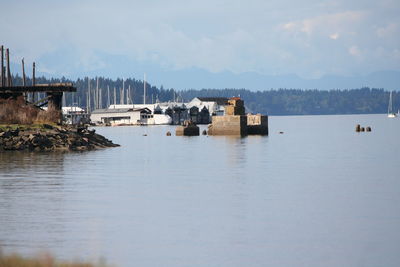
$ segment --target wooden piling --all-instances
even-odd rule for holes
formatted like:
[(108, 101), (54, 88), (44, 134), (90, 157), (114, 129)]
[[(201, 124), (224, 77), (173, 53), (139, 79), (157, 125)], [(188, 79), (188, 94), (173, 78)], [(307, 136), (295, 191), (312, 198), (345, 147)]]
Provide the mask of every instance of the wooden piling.
[(61, 123), (62, 121), (62, 98), (63, 92), (61, 92), (51, 93), (47, 92), (48, 100), (48, 111), (57, 113), (56, 115), (57, 119), (57, 123)]
[(9, 53), (9, 49), (7, 47), (6, 52), (6, 58), (7, 74), (7, 86), (10, 87), (12, 86), (12, 81), (10, 67)]
[(25, 71), (24, 62), (24, 58), (22, 58), (22, 78), (23, 86), (26, 86), (26, 80)]
[[(33, 62), (32, 67), (32, 86), (36, 86), (35, 70), (35, 62)], [(36, 102), (36, 99), (34, 91), (32, 94), (32, 102)]]
[(355, 131), (358, 132), (362, 131), (361, 130), (361, 127), (359, 123), (358, 125), (357, 123)]
[(32, 73), (32, 86), (35, 86), (36, 85), (35, 74), (35, 62), (33, 62), (33, 63), (32, 67), (33, 65)]
[(0, 47), (0, 52), (1, 56), (0, 61), (1, 59), (0, 68), (0, 85), (1, 87), (5, 86), (4, 77), (5, 79), (4, 74), (4, 47), (2, 44)]

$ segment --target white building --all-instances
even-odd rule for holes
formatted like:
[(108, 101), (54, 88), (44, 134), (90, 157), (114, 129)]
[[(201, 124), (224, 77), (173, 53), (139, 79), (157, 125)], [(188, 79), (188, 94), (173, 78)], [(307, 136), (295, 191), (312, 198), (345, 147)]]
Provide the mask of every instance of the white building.
[(194, 106), (195, 106), (201, 110), (205, 107), (207, 108), (211, 116), (212, 115), (218, 115), (216, 116), (224, 115), (225, 110), (225, 106), (228, 102), (228, 98), (220, 97), (196, 97), (186, 104), (187, 108), (189, 109)]
[(146, 117), (152, 113), (149, 109), (120, 108), (115, 108), (113, 109), (98, 109), (93, 111), (90, 116), (91, 122), (97, 124), (125, 125), (139, 125), (145, 122), (141, 119)]
[[(107, 124), (115, 126), (118, 125), (156, 125), (171, 124), (172, 120), (170, 116), (163, 114), (154, 114), (150, 109), (146, 107), (142, 108), (136, 108), (136, 105), (112, 105), (107, 109), (99, 109), (93, 111), (90, 117), (92, 123), (99, 124)], [(135, 106), (135, 108), (132, 107)]]

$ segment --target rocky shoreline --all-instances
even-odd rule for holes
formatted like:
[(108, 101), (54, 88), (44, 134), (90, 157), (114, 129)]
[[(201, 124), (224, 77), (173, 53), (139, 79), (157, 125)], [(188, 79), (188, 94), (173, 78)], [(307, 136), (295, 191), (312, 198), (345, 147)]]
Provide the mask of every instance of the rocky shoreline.
[(0, 127), (0, 151), (84, 151), (110, 147), (116, 147), (120, 145), (114, 143), (103, 136), (95, 133), (95, 130), (90, 130), (86, 127), (63, 126), (46, 124), (39, 125), (4, 125)]

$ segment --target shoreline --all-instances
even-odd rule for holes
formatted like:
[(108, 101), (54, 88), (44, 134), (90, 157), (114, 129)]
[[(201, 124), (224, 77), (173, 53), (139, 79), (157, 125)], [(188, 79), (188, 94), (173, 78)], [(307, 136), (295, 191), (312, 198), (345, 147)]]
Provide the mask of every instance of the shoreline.
[(68, 126), (64, 125), (46, 124), (20, 125), (22, 124), (0, 124), (0, 152), (7, 151), (30, 151), (37, 152), (41, 151), (45, 152), (54, 151), (86, 151), (110, 147), (118, 147), (119, 145), (114, 143), (110, 140), (99, 134), (95, 133), (95, 129), (90, 130), (86, 127)]

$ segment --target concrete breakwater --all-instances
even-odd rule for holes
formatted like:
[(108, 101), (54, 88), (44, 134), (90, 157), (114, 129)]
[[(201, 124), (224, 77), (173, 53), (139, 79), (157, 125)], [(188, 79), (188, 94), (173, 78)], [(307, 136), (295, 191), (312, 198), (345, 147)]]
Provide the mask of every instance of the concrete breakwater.
[(14, 150), (17, 151), (83, 151), (109, 147), (115, 147), (120, 145), (114, 143), (103, 136), (95, 133), (95, 130), (90, 130), (84, 127), (60, 126), (55, 126), (47, 124), (43, 124), (41, 125), (16, 125), (18, 126), (9, 125), (0, 127), (0, 151)]

